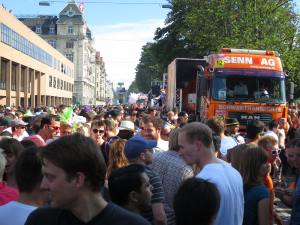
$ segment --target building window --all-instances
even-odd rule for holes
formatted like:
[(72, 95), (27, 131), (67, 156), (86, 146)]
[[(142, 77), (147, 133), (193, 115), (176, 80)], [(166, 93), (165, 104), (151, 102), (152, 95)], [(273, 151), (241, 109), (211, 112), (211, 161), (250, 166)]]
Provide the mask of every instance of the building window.
[(66, 44), (66, 48), (70, 48), (68, 49), (73, 48), (74, 48), (74, 42), (72, 41), (67, 41)]
[(22, 67), (21, 70), (21, 88), (20, 86), (21, 92), (24, 92), (25, 86), (25, 77), (26, 69)]
[(53, 88), (56, 88), (56, 77), (53, 77)]
[(41, 29), (42, 31), (41, 26), (42, 25), (37, 25), (36, 28), (36, 33), (41, 34)]
[(6, 78), (7, 68), (6, 70), (7, 66), (7, 62), (2, 60), (1, 59), (0, 57), (1, 62), (0, 65), (0, 88), (1, 90), (5, 90), (6, 88)]
[(54, 48), (56, 48), (56, 40), (49, 40), (48, 43)]
[(72, 63), (73, 61), (73, 53), (68, 53), (66, 54), (66, 58), (68, 58)]
[(12, 91), (16, 91), (17, 74), (17, 65), (13, 64), (12, 65), (11, 83), (11, 89)]
[(5, 25), (3, 24), (1, 24), (1, 41), (5, 43), (6, 44), (10, 45), (11, 31), (11, 29)]
[(49, 76), (49, 87), (52, 87), (52, 76)]
[(50, 26), (49, 29), (49, 34), (55, 34), (55, 27), (54, 26)]
[(63, 90), (63, 84), (64, 86), (63, 80), (61, 80), (61, 84), (60, 89)]
[(72, 25), (68, 25), (68, 34), (73, 34), (73, 26)]

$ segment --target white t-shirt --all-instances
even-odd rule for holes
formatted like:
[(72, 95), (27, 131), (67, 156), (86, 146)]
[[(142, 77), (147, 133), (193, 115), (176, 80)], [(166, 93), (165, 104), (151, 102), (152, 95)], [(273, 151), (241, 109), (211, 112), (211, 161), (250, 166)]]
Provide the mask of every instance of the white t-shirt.
[(0, 206), (0, 225), (24, 225), (27, 218), (32, 211), (36, 209), (36, 207), (29, 205), (20, 203), (15, 201), (12, 201), (4, 205)]
[(232, 137), (228, 136), (225, 136), (225, 137), (221, 139), (221, 142), (220, 151), (222, 155), (222, 156), (226, 156), (227, 155), (227, 151), (232, 148), (236, 146), (237, 145), (238, 145), (237, 141)]
[(157, 146), (154, 148), (153, 149), (154, 153), (158, 152), (162, 152), (170, 150), (169, 149), (169, 142), (161, 139), (158, 139), (157, 142)]
[(242, 178), (238, 171), (236, 170), (227, 163), (223, 161), (222, 163), (215, 163), (207, 164), (196, 176), (197, 178), (201, 178), (215, 184), (220, 194), (220, 206), (214, 225), (242, 225), (243, 222), (244, 206), (243, 183)]

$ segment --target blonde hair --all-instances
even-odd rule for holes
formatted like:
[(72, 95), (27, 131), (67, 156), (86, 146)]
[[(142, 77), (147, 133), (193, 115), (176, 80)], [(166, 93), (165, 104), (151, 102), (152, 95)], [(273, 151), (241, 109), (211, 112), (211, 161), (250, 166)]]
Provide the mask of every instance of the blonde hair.
[(114, 169), (115, 169), (129, 165), (129, 163), (125, 155), (124, 151), (126, 140), (122, 139), (121, 139), (114, 141), (111, 146), (109, 151), (109, 155), (107, 171), (107, 179), (111, 174)]
[(277, 140), (273, 137), (269, 135), (265, 136), (259, 139), (258, 144), (258, 146), (262, 147), (263, 149), (267, 149), (268, 147), (272, 147), (278, 144)]

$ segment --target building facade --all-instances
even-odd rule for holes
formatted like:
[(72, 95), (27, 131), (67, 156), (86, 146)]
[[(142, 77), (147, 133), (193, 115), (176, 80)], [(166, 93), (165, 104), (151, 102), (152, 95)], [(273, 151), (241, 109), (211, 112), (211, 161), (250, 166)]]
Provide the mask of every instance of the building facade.
[(51, 46), (38, 35), (22, 23), (2, 6), (0, 6), (0, 104), (8, 106), (36, 107), (43, 106), (52, 106), (60, 104), (71, 104), (72, 100), (72, 93), (74, 89), (74, 64), (68, 60), (65, 56)]
[(25, 17), (18, 17), (22, 22), (27, 25), (30, 29), (38, 34), (51, 45), (59, 51), (75, 65), (74, 76), (74, 81), (73, 102), (79, 104), (95, 104), (95, 93), (96, 79), (95, 81), (96, 53), (94, 46), (94, 40), (85, 20), (84, 20), (83, 15), (74, 1), (70, 1), (60, 13), (58, 16), (37, 16), (33, 18)]
[(96, 53), (96, 64), (95, 69), (96, 85), (95, 92), (96, 99), (96, 103), (97, 105), (101, 105), (105, 104), (106, 100), (106, 95), (105, 88), (106, 84), (107, 76), (105, 69), (105, 64), (103, 60), (103, 57), (100, 56), (100, 52), (98, 50)]
[(110, 104), (111, 104), (115, 103), (113, 102), (114, 98), (114, 93), (113, 82), (112, 82), (108, 80), (106, 80), (106, 85), (105, 89), (106, 97), (106, 102)]

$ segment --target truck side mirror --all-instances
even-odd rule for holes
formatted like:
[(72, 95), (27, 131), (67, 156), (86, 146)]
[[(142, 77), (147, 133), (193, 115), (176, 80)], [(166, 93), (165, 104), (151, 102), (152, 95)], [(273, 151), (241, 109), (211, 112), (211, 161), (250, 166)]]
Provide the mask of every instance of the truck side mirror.
[(294, 82), (291, 81), (287, 83), (287, 101), (290, 101), (294, 99), (294, 89), (295, 85)]

